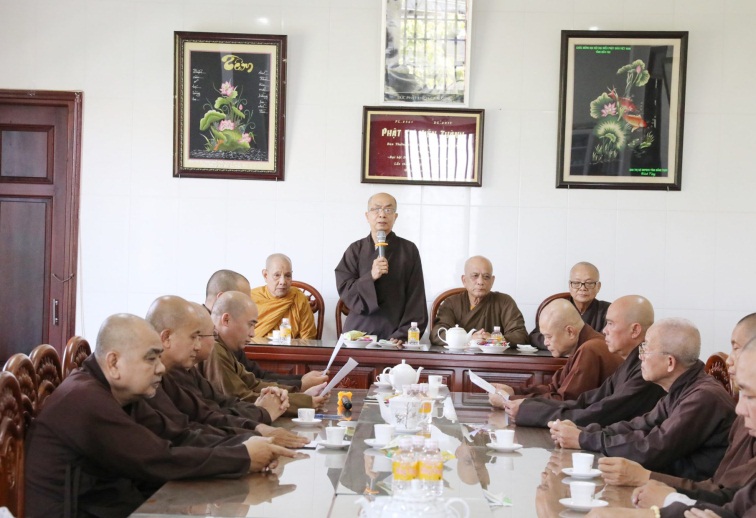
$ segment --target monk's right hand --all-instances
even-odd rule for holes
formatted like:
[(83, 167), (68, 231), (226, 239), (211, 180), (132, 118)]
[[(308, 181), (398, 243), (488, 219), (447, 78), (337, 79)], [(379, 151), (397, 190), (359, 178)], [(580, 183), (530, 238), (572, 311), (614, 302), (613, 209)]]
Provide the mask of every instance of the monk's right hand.
[(377, 257), (373, 262), (371, 273), (372, 279), (375, 280), (388, 273), (388, 260), (384, 257)]
[(606, 483), (611, 485), (626, 486), (640, 486), (649, 481), (651, 472), (638, 463), (621, 457), (605, 457), (598, 460), (598, 468), (601, 472)]
[(250, 458), (250, 472), (258, 472), (267, 471), (276, 467), (278, 463), (277, 460), (279, 456), (290, 457), (294, 457), (298, 454), (295, 451), (273, 444), (273, 439), (255, 436), (248, 439), (243, 443), (247, 449), (248, 454)]
[(263, 392), (257, 399), (254, 404), (257, 406), (266, 410), (270, 416), (272, 422), (280, 417), (289, 407), (288, 394), (287, 392), (286, 395), (285, 400), (282, 401), (280, 394), (275, 392)]

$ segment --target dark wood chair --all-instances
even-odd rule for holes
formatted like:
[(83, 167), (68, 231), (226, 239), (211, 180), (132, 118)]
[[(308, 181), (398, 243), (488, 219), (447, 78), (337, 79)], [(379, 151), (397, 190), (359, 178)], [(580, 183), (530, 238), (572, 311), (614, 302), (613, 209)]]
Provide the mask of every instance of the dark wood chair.
[(88, 341), (79, 336), (73, 336), (67, 343), (64, 349), (62, 361), (62, 378), (64, 379), (74, 370), (80, 368), (83, 362), (91, 353), (91, 348)]
[(16, 379), (20, 389), (22, 406), (24, 414), (25, 425), (28, 427), (36, 414), (38, 395), (38, 389), (37, 376), (33, 365), (28, 356), (22, 353), (16, 353), (7, 360), (3, 370), (12, 373)]
[(0, 372), (0, 464), (1, 468), (0, 473), (0, 506), (6, 506), (14, 516), (21, 518), (24, 514), (24, 441), (25, 431), (24, 412), (20, 388), (17, 380), (11, 372)]
[(461, 293), (465, 291), (465, 287), (459, 287), (450, 289), (442, 293), (436, 298), (432, 304), (430, 314), (430, 319), (429, 324), (431, 328), (434, 324), (436, 316), (440, 307), (448, 297)]
[(31, 361), (37, 374), (38, 394), (37, 406), (35, 410), (35, 415), (38, 415), (42, 408), (46, 399), (62, 381), (62, 371), (60, 358), (56, 349), (52, 346), (48, 344), (41, 344), (33, 349), (30, 355)]
[(560, 299), (565, 299), (569, 300), (570, 296), (570, 292), (564, 292), (560, 293), (557, 293), (550, 296), (545, 299), (539, 306), (536, 312), (535, 321), (536, 326), (538, 326), (539, 318), (542, 311), (549, 303), (555, 300)]
[(717, 352), (709, 357), (705, 365), (705, 371), (722, 384), (726, 391), (734, 397), (737, 397), (737, 392), (734, 388), (731, 382), (726, 362), (728, 357), (727, 353)]
[(324, 300), (320, 293), (312, 286), (306, 283), (299, 281), (292, 281), (292, 286), (301, 290), (308, 299), (314, 315), (316, 319), (316, 339), (320, 340), (322, 338), (324, 317), (324, 309), (325, 307)]
[(342, 316), (347, 316), (350, 311), (344, 302), (340, 298), (337, 303), (335, 312), (336, 328), (337, 337), (340, 337), (343, 331), (343, 323)]

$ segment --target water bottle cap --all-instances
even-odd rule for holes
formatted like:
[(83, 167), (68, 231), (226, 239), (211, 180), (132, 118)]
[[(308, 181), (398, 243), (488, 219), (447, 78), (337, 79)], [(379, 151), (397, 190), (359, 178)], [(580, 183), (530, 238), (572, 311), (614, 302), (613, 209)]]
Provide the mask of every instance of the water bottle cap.
[(411, 327), (417, 327), (418, 323), (417, 325), (417, 322), (411, 322)]
[(494, 332), (500, 332), (500, 326), (494, 326)]

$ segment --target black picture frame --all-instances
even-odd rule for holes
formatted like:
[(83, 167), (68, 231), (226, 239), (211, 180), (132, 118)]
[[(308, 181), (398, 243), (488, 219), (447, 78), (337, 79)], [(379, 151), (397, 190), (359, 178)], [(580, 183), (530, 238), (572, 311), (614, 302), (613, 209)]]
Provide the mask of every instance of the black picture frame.
[(558, 149), (556, 187), (562, 188), (642, 189), (681, 190), (684, 113), (688, 32), (624, 31), (565, 31), (561, 37)]
[(287, 39), (286, 35), (257, 35), (193, 32), (174, 32), (174, 122), (173, 177), (284, 180), (285, 138), (286, 62)]

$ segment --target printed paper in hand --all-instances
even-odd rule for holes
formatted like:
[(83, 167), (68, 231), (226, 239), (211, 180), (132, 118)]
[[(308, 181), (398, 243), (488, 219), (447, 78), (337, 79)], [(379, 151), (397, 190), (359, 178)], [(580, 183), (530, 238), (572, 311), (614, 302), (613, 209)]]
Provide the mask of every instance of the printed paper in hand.
[(320, 394), (322, 396), (329, 392), (346, 376), (358, 365), (357, 361), (350, 357), (347, 362), (339, 371), (327, 385)]
[(338, 340), (328, 363), (324, 371), (324, 373), (328, 371), (344, 342), (344, 338), (342, 334)]
[[(473, 372), (469, 370), (470, 379), (473, 383), (484, 390), (490, 394), (497, 393), (496, 389), (488, 382)], [(509, 400), (509, 394), (501, 392), (503, 393), (499, 393), (505, 400)]]

